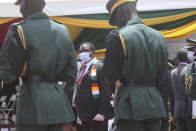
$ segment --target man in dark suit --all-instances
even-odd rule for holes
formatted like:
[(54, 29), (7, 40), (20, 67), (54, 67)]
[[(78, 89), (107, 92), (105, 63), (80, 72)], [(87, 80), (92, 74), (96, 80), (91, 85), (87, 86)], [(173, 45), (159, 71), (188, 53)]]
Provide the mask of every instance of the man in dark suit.
[(106, 113), (109, 106), (109, 98), (107, 94), (107, 90), (105, 89), (105, 85), (103, 81), (102, 74), (102, 63), (97, 60), (94, 55), (95, 49), (94, 45), (92, 43), (88, 42), (83, 42), (85, 43), (82, 43), (79, 50), (80, 54), (80, 58), (83, 64), (79, 72), (76, 83), (76, 86), (73, 99), (74, 106), (77, 112), (77, 122), (80, 126), (76, 127), (78, 131), (107, 131), (107, 122)]
[(177, 54), (177, 57), (180, 62), (180, 63), (177, 68), (173, 69), (171, 73), (171, 76), (172, 92), (174, 100), (174, 108), (172, 112), (174, 112), (174, 114), (172, 114), (173, 117), (176, 122), (176, 131), (186, 131), (188, 130), (187, 125), (186, 123), (184, 114), (185, 110), (185, 101), (186, 97), (185, 92), (185, 76), (187, 64), (189, 63), (187, 56), (187, 50), (183, 48), (179, 50)]

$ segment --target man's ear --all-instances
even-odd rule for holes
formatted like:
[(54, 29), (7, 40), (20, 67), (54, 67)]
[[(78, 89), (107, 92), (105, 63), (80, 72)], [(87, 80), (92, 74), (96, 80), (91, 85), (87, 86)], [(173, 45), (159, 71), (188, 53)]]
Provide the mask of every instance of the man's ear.
[(91, 51), (89, 55), (91, 58), (95, 56), (95, 52), (93, 51)]
[(46, 4), (44, 0), (43, 6), (42, 4), (42, 8), (44, 8)]

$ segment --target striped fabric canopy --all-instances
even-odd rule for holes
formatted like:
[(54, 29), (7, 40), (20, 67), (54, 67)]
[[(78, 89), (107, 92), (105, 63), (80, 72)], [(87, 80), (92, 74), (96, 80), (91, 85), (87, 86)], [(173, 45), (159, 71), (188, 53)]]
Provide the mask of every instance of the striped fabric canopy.
[[(108, 22), (109, 15), (105, 8), (106, 0), (46, 0), (47, 2), (45, 12), (51, 16), (51, 19), (58, 21), (66, 25), (68, 28), (76, 49), (77, 50), (81, 42), (85, 41), (89, 41), (95, 44), (96, 48), (96, 55), (99, 57), (103, 57), (105, 50), (105, 41), (106, 37), (110, 30), (117, 27), (110, 26)], [(148, 0), (138, 0), (138, 8), (140, 17), (144, 19), (144, 23), (158, 30), (165, 35), (168, 40), (173, 40), (184, 37), (196, 32), (196, 4), (195, 0)], [(0, 44), (3, 40), (8, 27), (11, 23), (22, 20), (19, 12), (19, 8), (13, 4), (15, 0), (1, 0), (0, 3), (1, 12), (0, 13)]]

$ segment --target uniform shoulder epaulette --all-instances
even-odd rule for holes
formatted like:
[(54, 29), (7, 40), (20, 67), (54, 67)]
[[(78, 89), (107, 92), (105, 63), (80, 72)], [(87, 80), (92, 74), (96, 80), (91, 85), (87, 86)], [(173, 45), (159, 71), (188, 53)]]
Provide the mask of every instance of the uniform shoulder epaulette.
[(112, 33), (116, 33), (119, 34), (119, 29), (117, 28), (115, 29), (114, 30), (113, 28)]
[(14, 29), (18, 27), (20, 25), (24, 23), (24, 21), (19, 21), (21, 22), (17, 22), (10, 25), (10, 26), (8, 27), (13, 29), (14, 27)]
[(64, 24), (58, 21), (54, 20), (51, 20), (59, 24), (63, 24), (64, 26)]
[(23, 19), (22, 21), (11, 24), (14, 26), (16, 26), (20, 25), (24, 23)]
[(121, 30), (127, 27), (125, 26), (118, 28), (118, 30)]

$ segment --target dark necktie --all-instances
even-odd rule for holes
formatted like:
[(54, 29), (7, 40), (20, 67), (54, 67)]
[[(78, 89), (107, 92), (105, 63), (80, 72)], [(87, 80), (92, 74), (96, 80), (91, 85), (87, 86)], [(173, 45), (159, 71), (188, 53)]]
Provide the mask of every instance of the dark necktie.
[(79, 82), (79, 87), (80, 87), (82, 80), (84, 76), (85, 71), (87, 66), (85, 65), (84, 64), (82, 71), (80, 75)]

